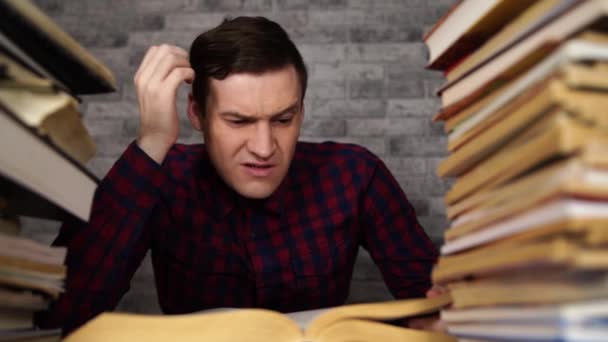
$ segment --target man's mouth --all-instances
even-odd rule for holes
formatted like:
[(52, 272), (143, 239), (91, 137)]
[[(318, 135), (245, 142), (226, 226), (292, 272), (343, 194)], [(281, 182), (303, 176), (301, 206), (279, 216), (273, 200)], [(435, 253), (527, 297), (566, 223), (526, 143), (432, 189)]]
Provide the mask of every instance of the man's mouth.
[(260, 169), (265, 169), (273, 167), (273, 165), (271, 164), (262, 164), (248, 163), (243, 164), (248, 167)]
[(274, 169), (276, 165), (272, 164), (247, 163), (246, 163), (241, 164), (244, 166), (245, 170), (250, 176), (257, 177), (266, 177), (270, 175)]

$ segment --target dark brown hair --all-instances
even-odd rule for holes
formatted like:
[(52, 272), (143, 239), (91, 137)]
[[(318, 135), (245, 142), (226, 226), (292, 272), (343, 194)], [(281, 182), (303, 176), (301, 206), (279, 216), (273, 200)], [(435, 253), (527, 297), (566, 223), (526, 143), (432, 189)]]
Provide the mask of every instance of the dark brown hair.
[(201, 34), (195, 39), (190, 48), (190, 63), (195, 72), (195, 78), (192, 85), (193, 96), (203, 114), (206, 107), (206, 102), (210, 77), (221, 80), (233, 73), (239, 73), (243, 72), (256, 74), (280, 69), (289, 65), (293, 65), (298, 75), (301, 91), (301, 100), (303, 101), (307, 85), (307, 71), (301, 55), (283, 28), (277, 23), (262, 17), (238, 17), (233, 19), (227, 19), (217, 27)]

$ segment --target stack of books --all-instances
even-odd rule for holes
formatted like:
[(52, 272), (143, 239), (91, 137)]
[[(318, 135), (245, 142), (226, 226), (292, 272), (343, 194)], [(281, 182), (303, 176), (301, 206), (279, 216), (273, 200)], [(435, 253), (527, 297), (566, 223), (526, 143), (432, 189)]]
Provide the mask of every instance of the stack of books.
[(441, 314), (450, 333), (464, 340), (519, 341), (608, 341), (608, 25), (608, 0), (549, 0), (527, 1), (495, 0), (462, 0), (427, 34), (425, 40), (430, 51), (429, 68), (443, 71), (447, 80), (439, 91), (443, 107), (434, 119), (443, 121), (448, 138), (448, 157), (439, 164), (439, 176), (455, 179), (445, 197), (447, 215), (451, 223), (445, 234), (441, 257), (432, 274), (433, 281), (451, 288), (453, 305)]
[(76, 95), (112, 91), (115, 87), (115, 79), (111, 72), (94, 58), (33, 5), (29, 1), (15, 0), (1, 0), (0, 7), (3, 17), (0, 23), (0, 340), (47, 341), (59, 339), (59, 331), (40, 331), (33, 326), (33, 314), (46, 308), (64, 289), (64, 280), (67, 271), (64, 262), (67, 252), (65, 248), (51, 247), (20, 236), (20, 216), (30, 216), (60, 220), (71, 217), (85, 221), (89, 218), (93, 196), (99, 180), (83, 166), (95, 154), (95, 146), (81, 120)]

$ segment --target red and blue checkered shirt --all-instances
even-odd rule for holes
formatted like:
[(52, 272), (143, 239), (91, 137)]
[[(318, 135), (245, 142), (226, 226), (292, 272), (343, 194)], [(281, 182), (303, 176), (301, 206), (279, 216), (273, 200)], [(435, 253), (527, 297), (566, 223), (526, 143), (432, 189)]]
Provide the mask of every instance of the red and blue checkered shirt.
[(366, 248), (381, 271), (387, 285), (396, 298), (422, 296), (430, 286), (430, 271), (437, 256), (435, 248), (417, 221), (414, 210), (396, 181), (381, 160), (363, 148), (353, 145), (330, 143), (315, 144), (300, 142), (286, 177), (273, 195), (264, 200), (245, 199), (226, 186), (211, 165), (203, 145), (175, 145), (161, 166), (150, 159), (135, 143), (131, 144), (102, 181), (96, 193), (89, 223), (74, 221), (64, 223), (55, 244), (68, 246), (66, 291), (50, 309), (36, 317), (40, 327), (62, 327), (69, 332), (101, 312), (113, 309), (129, 288), (130, 280), (147, 252), (151, 250), (160, 307), (167, 314), (187, 313), (217, 307), (261, 307), (286, 312), (340, 305), (347, 299), (355, 259), (360, 245)]

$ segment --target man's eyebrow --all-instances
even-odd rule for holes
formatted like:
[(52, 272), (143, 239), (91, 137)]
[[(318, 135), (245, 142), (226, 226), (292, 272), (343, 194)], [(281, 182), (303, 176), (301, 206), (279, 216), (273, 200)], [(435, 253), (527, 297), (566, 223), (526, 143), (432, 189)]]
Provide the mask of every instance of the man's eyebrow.
[[(243, 120), (256, 120), (259, 118), (234, 111), (226, 111), (220, 113), (220, 116), (224, 116), (224, 117), (228, 116)], [(286, 108), (278, 112), (271, 115), (270, 116), (271, 119), (275, 119), (286, 114), (294, 111), (298, 109), (300, 105), (299, 101), (292, 104)]]
[(274, 119), (276, 118), (297, 110), (300, 106), (300, 102), (298, 99), (298, 101), (292, 104), (286, 108), (276, 113), (271, 115), (271, 118)]
[(229, 116), (234, 117), (240, 119), (245, 119), (249, 120), (256, 119), (255, 117), (249, 116), (238, 112), (232, 111), (227, 111), (219, 113), (221, 114), (219, 115), (224, 117)]

